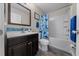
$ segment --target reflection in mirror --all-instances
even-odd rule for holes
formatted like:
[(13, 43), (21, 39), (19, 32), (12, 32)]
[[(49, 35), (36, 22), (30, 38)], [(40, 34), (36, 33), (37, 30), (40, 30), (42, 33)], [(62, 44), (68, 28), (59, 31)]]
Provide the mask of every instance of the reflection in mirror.
[(11, 23), (16, 23), (21, 24), (21, 15), (20, 15), (16, 13), (13, 13), (12, 11), (11, 16)]
[(31, 24), (31, 10), (30, 10), (24, 6), (20, 4), (14, 3), (10, 3), (12, 4), (8, 4), (8, 7), (9, 11), (7, 12), (10, 12), (8, 16), (9, 16), (9, 24), (13, 24), (22, 25), (26, 25), (30, 26)]

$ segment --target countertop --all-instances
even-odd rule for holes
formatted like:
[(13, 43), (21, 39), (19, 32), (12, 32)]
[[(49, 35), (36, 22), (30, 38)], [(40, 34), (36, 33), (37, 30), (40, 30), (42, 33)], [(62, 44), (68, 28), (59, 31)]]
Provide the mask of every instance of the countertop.
[(22, 32), (24, 33), (20, 32), (7, 32), (7, 38), (9, 38), (21, 36), (34, 34), (37, 34), (39, 32)]

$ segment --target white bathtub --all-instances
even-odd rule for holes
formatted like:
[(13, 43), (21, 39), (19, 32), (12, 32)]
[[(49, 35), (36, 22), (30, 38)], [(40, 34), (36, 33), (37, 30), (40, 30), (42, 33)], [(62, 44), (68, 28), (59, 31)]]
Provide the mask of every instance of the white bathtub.
[(72, 49), (70, 45), (72, 44), (66, 39), (61, 39), (57, 38), (49, 37), (49, 46), (54, 47), (61, 50), (65, 51), (69, 53), (72, 53)]

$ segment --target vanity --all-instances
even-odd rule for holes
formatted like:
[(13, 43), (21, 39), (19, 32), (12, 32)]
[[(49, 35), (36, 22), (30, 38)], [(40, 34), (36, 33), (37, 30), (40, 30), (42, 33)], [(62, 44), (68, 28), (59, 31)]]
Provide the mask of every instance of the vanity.
[[(12, 35), (10, 34), (9, 33), (7, 34), (7, 42), (6, 42), (7, 45), (6, 45), (6, 50), (5, 51), (6, 53), (5, 54), (6, 54), (6, 56), (33, 56), (36, 55), (37, 51), (38, 51), (38, 33), (34, 32), (23, 33), (23, 34), (21, 33), (21, 34), (20, 33), (12, 34)], [(19, 34), (19, 35), (18, 35)]]
[[(12, 30), (13, 32), (13, 33), (5, 31), (7, 32), (5, 36), (5, 55), (8, 56), (32, 56), (36, 55), (36, 54), (38, 50), (38, 33), (36, 32), (23, 32), (26, 30), (22, 29), (20, 33), (20, 31), (16, 31)], [(8, 25), (12, 25), (18, 27), (16, 26), (21, 26), (21, 28), (26, 28), (26, 26), (30, 27), (31, 25), (31, 10), (25, 6), (23, 5), (25, 4), (19, 3), (7, 3), (9, 4), (5, 4), (5, 15), (8, 15), (6, 16), (5, 16), (8, 22)]]

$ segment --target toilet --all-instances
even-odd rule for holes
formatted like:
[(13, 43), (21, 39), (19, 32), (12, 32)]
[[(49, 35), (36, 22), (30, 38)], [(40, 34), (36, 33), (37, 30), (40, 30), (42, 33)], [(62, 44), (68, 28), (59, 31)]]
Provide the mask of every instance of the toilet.
[(48, 47), (49, 41), (46, 39), (40, 39), (39, 42), (39, 49), (46, 52), (48, 51)]

